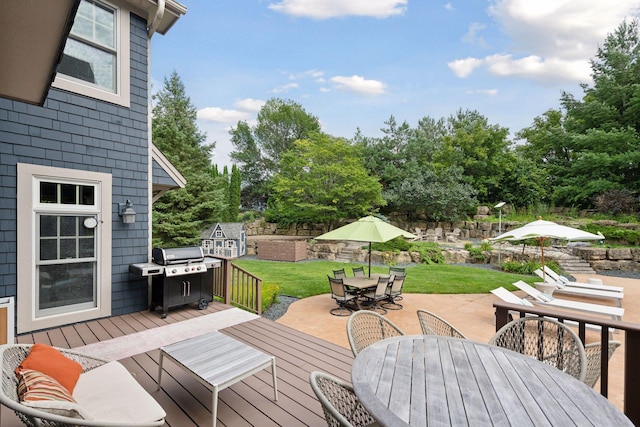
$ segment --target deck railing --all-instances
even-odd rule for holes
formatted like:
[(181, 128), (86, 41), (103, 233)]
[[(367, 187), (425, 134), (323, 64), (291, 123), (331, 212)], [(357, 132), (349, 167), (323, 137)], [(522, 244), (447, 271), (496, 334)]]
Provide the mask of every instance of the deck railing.
[(232, 263), (232, 258), (228, 258), (221, 256), (213, 256), (213, 258), (219, 259), (222, 263), (221, 267), (213, 269), (213, 295), (220, 298), (227, 304), (236, 306), (257, 314), (261, 314), (262, 310), (261, 288), (262, 280)]
[(640, 325), (636, 323), (605, 319), (593, 316), (567, 313), (560, 313), (556, 310), (539, 306), (533, 307), (527, 307), (517, 304), (512, 304), (499, 301), (494, 302), (496, 321), (496, 331), (509, 322), (509, 312), (517, 312), (522, 316), (530, 314), (554, 318), (561, 322), (577, 325), (579, 338), (585, 343), (586, 329), (595, 327), (600, 330), (601, 347), (605, 352), (601, 360), (601, 379), (600, 391), (603, 396), (607, 397), (608, 391), (608, 359), (606, 355), (611, 331), (623, 331), (625, 335), (624, 347), (625, 351), (624, 358), (624, 412), (633, 423), (640, 426), (640, 371)]

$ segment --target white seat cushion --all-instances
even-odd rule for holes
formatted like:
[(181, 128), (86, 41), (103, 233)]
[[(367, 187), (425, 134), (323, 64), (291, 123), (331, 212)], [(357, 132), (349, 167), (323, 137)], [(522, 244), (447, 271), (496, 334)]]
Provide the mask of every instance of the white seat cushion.
[(73, 393), (74, 400), (92, 415), (94, 420), (105, 421), (117, 423), (146, 422), (152, 422), (163, 419), (166, 415), (164, 410), (119, 362), (113, 361), (82, 374), (77, 383)]

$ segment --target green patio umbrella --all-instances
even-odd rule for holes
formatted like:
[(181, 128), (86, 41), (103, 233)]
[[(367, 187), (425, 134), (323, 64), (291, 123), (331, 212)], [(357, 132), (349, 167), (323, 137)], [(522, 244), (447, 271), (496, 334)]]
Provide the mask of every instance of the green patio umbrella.
[(368, 256), (369, 260), (369, 278), (371, 273), (371, 246), (373, 242), (385, 242), (400, 236), (408, 238), (417, 238), (411, 233), (394, 226), (374, 216), (366, 216), (356, 221), (321, 235), (315, 238), (319, 240), (344, 240), (369, 242), (369, 251)]

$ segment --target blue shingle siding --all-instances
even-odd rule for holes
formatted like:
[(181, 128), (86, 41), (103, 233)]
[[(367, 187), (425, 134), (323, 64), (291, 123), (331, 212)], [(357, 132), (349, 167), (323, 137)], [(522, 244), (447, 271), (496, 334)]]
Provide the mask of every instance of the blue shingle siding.
[[(0, 296), (16, 296), (16, 202), (16, 163), (24, 163), (108, 173), (113, 177), (112, 196), (112, 315), (119, 315), (147, 308), (147, 282), (128, 274), (128, 264), (148, 261), (148, 156), (147, 50), (146, 21), (131, 14), (131, 106), (127, 108), (54, 88), (50, 89), (47, 99), (42, 107), (0, 98), (0, 220)], [(123, 203), (130, 199), (137, 214), (135, 224), (122, 224), (118, 212), (118, 203)]]

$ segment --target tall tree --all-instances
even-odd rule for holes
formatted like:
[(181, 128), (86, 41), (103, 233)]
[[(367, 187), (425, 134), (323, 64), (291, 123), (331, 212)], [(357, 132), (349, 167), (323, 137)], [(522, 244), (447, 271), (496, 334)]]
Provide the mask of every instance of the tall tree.
[(293, 101), (273, 98), (267, 101), (258, 114), (256, 126), (250, 127), (245, 121), (238, 122), (237, 127), (230, 130), (231, 141), (235, 148), (230, 157), (238, 164), (245, 183), (243, 187), (243, 202), (252, 207), (261, 208), (265, 206), (268, 196), (269, 181), (279, 170), (280, 157), (291, 148), (295, 140), (307, 138), (310, 133), (320, 131), (320, 124), (318, 118), (306, 112), (301, 105)]
[(154, 143), (187, 180), (186, 188), (169, 191), (153, 204), (153, 245), (158, 246), (178, 246), (199, 244), (200, 233), (213, 222), (221, 220), (227, 208), (226, 195), (227, 186), (222, 179), (214, 176), (216, 169), (211, 167), (210, 154), (214, 146), (204, 144), (207, 135), (198, 130), (196, 122), (196, 110), (187, 96), (184, 86), (175, 70), (164, 82), (163, 88), (154, 97), (155, 105), (153, 109), (152, 128)]
[(527, 146), (520, 151), (531, 160), (540, 162), (548, 176), (553, 190), (551, 201), (558, 205), (585, 207), (593, 207), (597, 197), (612, 190), (628, 190), (636, 194), (640, 184), (640, 40), (638, 34), (638, 21), (624, 22), (612, 34), (608, 35), (604, 43), (597, 51), (596, 57), (591, 61), (593, 86), (583, 84), (584, 95), (580, 101), (569, 93), (562, 93), (561, 102), (564, 112), (549, 111), (541, 118), (536, 118), (532, 126), (520, 132), (519, 136), (527, 141)]
[(466, 111), (459, 110), (455, 115), (450, 116), (447, 122), (447, 133), (442, 139), (442, 143), (434, 157), (435, 163), (445, 169), (457, 166), (462, 168), (464, 179), (477, 190), (478, 198), (483, 202), (491, 202), (498, 199), (503, 181), (502, 171), (510, 159), (506, 156), (509, 151), (508, 129), (495, 125), (490, 125), (486, 117), (475, 111), (466, 110)]
[(283, 153), (279, 167), (280, 172), (273, 177), (273, 193), (269, 203), (269, 207), (265, 213), (267, 219), (285, 224), (298, 223), (326, 223), (332, 228), (342, 219), (357, 218), (375, 212), (378, 207), (384, 204), (381, 194), (381, 187), (377, 179), (369, 175), (363, 164), (361, 154), (357, 147), (349, 144), (346, 140), (319, 133), (311, 133), (307, 139), (296, 140), (293, 148)]

